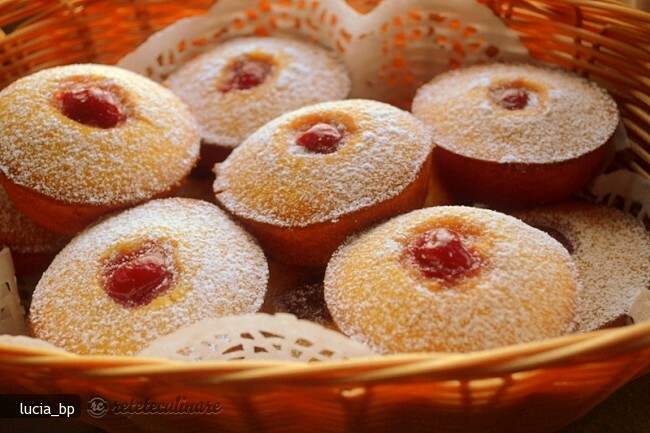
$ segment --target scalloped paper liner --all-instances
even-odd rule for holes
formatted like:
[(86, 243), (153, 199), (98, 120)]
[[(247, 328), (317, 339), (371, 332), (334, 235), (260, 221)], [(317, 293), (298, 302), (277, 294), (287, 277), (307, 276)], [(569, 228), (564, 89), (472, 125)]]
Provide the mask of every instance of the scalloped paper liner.
[(154, 341), (146, 348), (138, 356), (161, 358), (182, 361), (241, 360), (268, 360), (310, 362), (377, 356), (370, 348), (339, 333), (325, 328), (309, 321), (301, 320), (290, 314), (280, 313), (273, 315), (259, 313), (203, 320)]
[(26, 313), (20, 301), (16, 277), (9, 248), (3, 248), (0, 252), (0, 334), (19, 335), (26, 335), (28, 330), (25, 318)]
[(150, 77), (157, 81), (162, 81), (183, 62), (228, 39), (246, 35), (297, 37), (320, 44), (337, 52), (349, 68), (352, 80), (351, 97), (375, 99), (403, 107), (408, 106), (416, 89), (436, 75), (456, 66), (495, 61), (532, 61), (516, 32), (511, 30), (485, 6), (473, 0), (415, 0), (385, 1), (368, 14), (359, 14), (343, 0), (303, 1), (286, 2), (262, 0), (223, 0), (218, 2), (204, 15), (183, 19), (155, 34), (133, 52), (122, 58), (118, 65)]

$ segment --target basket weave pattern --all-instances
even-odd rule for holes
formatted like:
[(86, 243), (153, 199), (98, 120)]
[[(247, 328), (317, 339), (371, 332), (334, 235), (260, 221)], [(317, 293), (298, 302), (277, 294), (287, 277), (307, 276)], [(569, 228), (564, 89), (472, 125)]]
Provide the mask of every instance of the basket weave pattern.
[[(620, 155), (616, 160), (617, 165), (650, 177), (650, 70), (650, 14), (630, 8), (614, 0), (514, 1), (480, 0), (511, 28), (517, 31), (533, 57), (575, 71), (599, 82), (610, 91), (619, 104), (631, 141), (631, 151)], [(0, 88), (35, 70), (62, 64), (89, 62), (113, 64), (155, 32), (181, 18), (203, 13), (213, 4), (215, 0), (195, 0), (180, 2), (161, 0), (116, 0), (112, 1), (88, 0), (17, 0), (0, 2)], [(361, 11), (371, 10), (381, 0), (349, 0), (350, 5)], [(273, 0), (279, 3), (314, 3), (306, 0)], [(260, 3), (272, 3), (272, 0), (261, 0)]]
[[(159, 431), (200, 431), (205, 427), (223, 431), (358, 431), (517, 432), (552, 432), (582, 415), (624, 383), (650, 370), (650, 322), (629, 327), (572, 336), (467, 355), (424, 354), (387, 356), (364, 360), (303, 364), (272, 362), (214, 362), (196, 365), (136, 358), (62, 355), (43, 350), (0, 345), (0, 371), (2, 392), (68, 392), (82, 394), (82, 400), (98, 395), (117, 401), (151, 398), (173, 401), (177, 395), (196, 400), (217, 399), (224, 410), (220, 415), (192, 418), (191, 428), (186, 417), (109, 416), (85, 419), (108, 430)], [(631, 143), (630, 149), (618, 156), (614, 164), (650, 178), (650, 29), (650, 15), (611, 0), (481, 1), (519, 35), (533, 57), (570, 69), (598, 81), (610, 91), (619, 104)], [(179, 19), (205, 12), (215, 1), (127, 0), (20, 0), (0, 2), (0, 88), (37, 69), (76, 62), (114, 63), (153, 33)], [(349, 1), (358, 10), (369, 11), (378, 1)]]

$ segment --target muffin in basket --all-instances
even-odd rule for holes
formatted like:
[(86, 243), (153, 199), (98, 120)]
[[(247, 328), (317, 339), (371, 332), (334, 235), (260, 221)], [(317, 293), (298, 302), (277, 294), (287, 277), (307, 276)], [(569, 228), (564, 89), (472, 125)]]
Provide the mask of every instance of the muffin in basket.
[(576, 265), (582, 288), (579, 294), (576, 320), (579, 331), (589, 331), (606, 327), (621, 326), (627, 324), (627, 314), (633, 302), (643, 290), (650, 288), (650, 237), (644, 227), (633, 218), (614, 208), (586, 202), (570, 201), (521, 211), (512, 214), (527, 223), (548, 233), (560, 241), (571, 255)]
[(188, 106), (200, 124), (202, 144), (200, 165), (211, 170), (215, 162), (223, 161), (229, 153), (254, 131), (277, 116), (304, 106), (347, 97), (351, 85), (346, 67), (333, 53), (321, 47), (294, 39), (274, 37), (246, 37), (227, 41), (184, 65), (170, 75), (166, 83)]
[(613, 153), (613, 137), (620, 120), (616, 105), (606, 91), (595, 84), (566, 71), (529, 65), (491, 64), (465, 68), (441, 74), (419, 89), (413, 101), (412, 112), (426, 123), (432, 133), (435, 144), (435, 165), (445, 186), (463, 199), (495, 206), (518, 207), (558, 201), (576, 192), (594, 177)]
[(30, 310), (30, 325), (35, 336), (72, 352), (82, 354), (135, 354), (154, 339), (200, 319), (256, 312), (262, 304), (268, 279), (268, 267), (265, 256), (255, 240), (215, 205), (192, 199), (172, 198), (152, 201), (103, 220), (78, 235), (61, 252), (46, 271), (35, 289)]
[(365, 343), (383, 353), (416, 352), (469, 352), (560, 336), (574, 329), (577, 289), (574, 266), (568, 253), (560, 243), (547, 234), (531, 227), (513, 217), (490, 210), (457, 206), (439, 206), (415, 211), (395, 218), (352, 238), (335, 253), (327, 267), (325, 278), (325, 299), (335, 322), (344, 333)]
[(132, 206), (152, 198), (171, 194), (193, 167), (198, 157), (200, 143), (196, 123), (181, 101), (168, 90), (143, 76), (112, 66), (82, 64), (51, 68), (37, 72), (11, 84), (0, 93), (0, 151), (0, 182), (18, 209), (47, 229), (64, 234), (73, 235), (107, 212)]
[(16, 208), (5, 193), (4, 189), (0, 185), (0, 250), (4, 245), (10, 249), (15, 270), (17, 275), (37, 274), (45, 270), (54, 257), (68, 242), (69, 238), (49, 231), (35, 223)]
[(431, 152), (433, 145), (424, 125), (409, 113), (389, 105), (372, 100), (345, 100), (317, 104), (288, 113), (268, 123), (253, 134), (217, 168), (214, 189), (218, 203), (238, 218), (259, 240), (267, 254), (281, 262), (304, 266), (324, 266), (336, 248), (352, 233), (371, 223), (421, 207), (424, 203), (431, 174)]

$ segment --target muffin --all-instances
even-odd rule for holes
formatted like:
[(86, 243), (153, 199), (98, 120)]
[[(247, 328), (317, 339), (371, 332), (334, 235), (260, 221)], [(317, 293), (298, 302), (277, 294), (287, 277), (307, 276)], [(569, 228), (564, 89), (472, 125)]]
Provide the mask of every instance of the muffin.
[(304, 106), (326, 101), (344, 99), (350, 91), (350, 79), (345, 65), (330, 51), (319, 46), (292, 39), (273, 37), (245, 37), (228, 41), (185, 64), (169, 76), (166, 83), (188, 106), (199, 122), (202, 142), (200, 166), (212, 169), (215, 162), (223, 161), (228, 154), (246, 138), (260, 127), (277, 116)]
[(409, 113), (383, 103), (367, 100), (347, 100), (317, 104), (288, 113), (268, 123), (253, 134), (218, 168), (214, 188), (217, 202), (234, 215), (257, 237), (268, 255), (284, 263), (302, 266), (324, 266), (335, 249), (351, 234), (369, 224), (423, 206), (427, 193), (428, 183), (431, 178), (431, 160), (432, 142), (423, 124)]
[(612, 138), (619, 123), (619, 116), (615, 102), (606, 92), (595, 84), (566, 71), (526, 65), (492, 64), (465, 68), (441, 74), (419, 89), (413, 101), (412, 112), (429, 127), (436, 145), (435, 166), (448, 189), (464, 200), (500, 207), (520, 207), (559, 201), (578, 191), (601, 170), (613, 152)]
[(0, 118), (0, 183), (17, 208), (43, 227), (62, 234), (73, 235), (103, 214), (132, 206), (150, 199), (171, 194), (193, 167), (198, 157), (200, 142), (196, 123), (181, 101), (165, 88), (144, 77), (116, 67), (89, 64), (63, 66), (40, 71), (16, 81), (0, 92), (0, 111), (6, 114)]
[(4, 245), (10, 249), (15, 270), (18, 277), (30, 274), (37, 274), (45, 270), (58, 252), (65, 246), (69, 238), (49, 231), (35, 223), (16, 208), (5, 193), (4, 189), (0, 185), (0, 250)]
[(383, 353), (418, 352), (471, 352), (554, 337), (573, 331), (578, 287), (571, 258), (561, 244), (544, 232), (533, 228), (510, 216), (490, 210), (457, 206), (439, 206), (415, 211), (388, 221), (352, 238), (335, 253), (327, 267), (324, 294), (330, 313), (341, 331)]
[(582, 289), (578, 298), (576, 322), (579, 330), (584, 332), (602, 328), (625, 325), (629, 308), (642, 291), (650, 287), (650, 237), (642, 225), (633, 218), (614, 208), (585, 202), (571, 201), (526, 210), (513, 214), (525, 222), (548, 233), (560, 241), (571, 255), (576, 265)]
[(30, 310), (30, 325), (35, 336), (74, 353), (126, 355), (135, 354), (153, 340), (201, 319), (256, 312), (262, 306), (268, 278), (268, 268), (265, 256), (255, 240), (215, 205), (192, 199), (173, 198), (152, 201), (108, 218), (82, 232), (65, 247), (46, 271), (35, 289)]

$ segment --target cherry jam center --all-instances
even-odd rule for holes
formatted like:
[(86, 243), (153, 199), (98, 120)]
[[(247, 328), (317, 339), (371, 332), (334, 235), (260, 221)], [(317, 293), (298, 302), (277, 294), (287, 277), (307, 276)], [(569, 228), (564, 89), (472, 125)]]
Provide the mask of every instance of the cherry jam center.
[(491, 96), (495, 103), (501, 107), (508, 110), (520, 110), (526, 108), (529, 102), (530, 96), (529, 90), (524, 87), (516, 86), (510, 87), (501, 87), (492, 90)]
[(560, 243), (570, 254), (574, 254), (575, 249), (572, 243), (566, 236), (564, 233), (557, 229), (552, 227), (543, 225), (535, 226), (534, 227), (540, 230), (545, 232)]
[(118, 303), (126, 307), (132, 307), (145, 306), (170, 287), (173, 281), (173, 274), (171, 268), (171, 259), (160, 247), (153, 247), (127, 255), (120, 255), (113, 260), (112, 264), (108, 266), (106, 274), (105, 289), (109, 297)]
[(236, 60), (227, 68), (225, 79), (219, 90), (224, 93), (234, 90), (244, 90), (253, 88), (258, 86), (265, 82), (271, 72), (272, 66), (270, 63), (264, 60), (245, 57), (241, 59)]
[(96, 86), (88, 85), (90, 86), (77, 86), (63, 92), (57, 96), (61, 103), (61, 110), (64, 115), (73, 120), (85, 125), (107, 129), (114, 127), (119, 123), (124, 120), (126, 116), (121, 112), (118, 98), (108, 90), (100, 88)]
[(343, 137), (343, 134), (334, 126), (324, 123), (317, 123), (297, 138), (296, 143), (301, 146), (314, 153), (327, 154), (335, 152), (338, 148), (339, 144)]
[(461, 277), (469, 275), (478, 268), (479, 262), (478, 257), (456, 232), (445, 228), (438, 228), (422, 234), (410, 243), (407, 249), (407, 253), (411, 261), (424, 276), (443, 280), (447, 282), (452, 282)]

